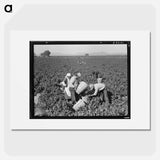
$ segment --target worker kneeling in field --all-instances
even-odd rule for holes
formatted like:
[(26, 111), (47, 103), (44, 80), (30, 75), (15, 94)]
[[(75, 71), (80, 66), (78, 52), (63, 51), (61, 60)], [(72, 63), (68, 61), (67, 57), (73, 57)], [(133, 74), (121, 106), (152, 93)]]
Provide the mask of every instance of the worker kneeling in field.
[(65, 98), (66, 100), (70, 100), (71, 98), (72, 104), (73, 104), (77, 103), (75, 102), (79, 100), (80, 93), (82, 93), (88, 85), (83, 81), (79, 82), (79, 77), (80, 79), (81, 75), (80, 73), (77, 73), (77, 75), (73, 75), (72, 78), (70, 73), (67, 73), (64, 79), (60, 84), (61, 86), (61, 90), (63, 90), (65, 94)]
[(61, 83), (60, 81), (61, 90), (64, 90), (66, 86), (67, 88), (68, 85), (71, 77), (71, 73), (67, 73), (63, 81)]
[(71, 96), (72, 104), (75, 104), (76, 102), (76, 98), (77, 100), (76, 96), (76, 92), (75, 92), (79, 84), (79, 81), (81, 80), (79, 80), (81, 76), (81, 73), (77, 73), (77, 74), (72, 76), (70, 79), (68, 84), (70, 93), (71, 93)]
[(95, 92), (88, 97), (93, 97), (99, 95), (99, 97), (102, 93), (103, 97), (103, 101), (106, 101), (104, 102), (108, 104), (109, 103), (108, 96), (106, 88), (106, 86), (103, 82), (102, 84), (102, 78), (98, 78), (97, 81), (97, 83), (95, 84), (90, 84), (89, 86), (90, 90), (95, 90), (93, 91)]
[(67, 73), (63, 81), (61, 82), (60, 83), (60, 87), (62, 88), (60, 88), (63, 92), (64, 90), (65, 99), (67, 100), (71, 100), (71, 93), (69, 87), (69, 82), (71, 78), (71, 73)]

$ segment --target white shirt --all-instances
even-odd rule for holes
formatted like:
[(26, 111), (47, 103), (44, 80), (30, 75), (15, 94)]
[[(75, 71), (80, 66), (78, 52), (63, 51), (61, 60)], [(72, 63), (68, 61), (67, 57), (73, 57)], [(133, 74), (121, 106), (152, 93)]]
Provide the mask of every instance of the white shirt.
[(69, 87), (70, 87), (74, 88), (76, 84), (77, 78), (77, 76), (73, 75), (69, 81)]
[(66, 76), (65, 79), (66, 77), (66, 86), (70, 85), (69, 84), (70, 79)]
[(61, 85), (67, 87), (69, 85), (69, 81), (70, 81), (69, 77), (65, 76), (64, 80), (60, 83)]
[(65, 91), (68, 96), (71, 97), (71, 93), (69, 89), (69, 85), (68, 87), (65, 87)]
[(97, 95), (98, 91), (100, 91), (104, 89), (105, 88), (105, 84), (103, 83), (98, 83), (94, 84), (94, 87), (95, 91), (93, 95)]

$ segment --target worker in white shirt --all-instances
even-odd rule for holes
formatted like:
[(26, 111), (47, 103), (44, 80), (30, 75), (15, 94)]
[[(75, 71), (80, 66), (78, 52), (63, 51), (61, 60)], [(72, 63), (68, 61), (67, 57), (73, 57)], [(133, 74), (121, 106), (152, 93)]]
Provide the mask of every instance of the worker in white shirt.
[(95, 92), (88, 97), (93, 97), (98, 95), (103, 94), (103, 99), (107, 104), (109, 102), (108, 98), (107, 89), (106, 91), (106, 86), (103, 82), (102, 84), (102, 78), (98, 78), (97, 81), (97, 83), (95, 84), (90, 84), (89, 86), (90, 90), (95, 90), (93, 91)]
[(74, 88), (75, 87), (79, 86), (78, 85), (79, 78), (81, 77), (81, 73), (80, 72), (78, 73), (77, 74), (72, 76), (69, 81), (69, 86)]
[(63, 92), (64, 90), (65, 98), (67, 100), (71, 99), (71, 93), (69, 89), (69, 82), (71, 77), (71, 73), (67, 73), (63, 81), (61, 82), (60, 83), (60, 87), (62, 88), (60, 88)]
[(75, 104), (76, 100), (76, 92), (75, 92), (77, 88), (77, 87), (79, 84), (79, 78), (81, 77), (81, 73), (76, 73), (78, 74), (74, 75), (70, 78), (68, 86), (69, 86), (69, 89), (71, 93), (71, 99), (73, 104)]
[(67, 73), (63, 81), (61, 82), (66, 86), (68, 86), (69, 82), (71, 78), (71, 73)]

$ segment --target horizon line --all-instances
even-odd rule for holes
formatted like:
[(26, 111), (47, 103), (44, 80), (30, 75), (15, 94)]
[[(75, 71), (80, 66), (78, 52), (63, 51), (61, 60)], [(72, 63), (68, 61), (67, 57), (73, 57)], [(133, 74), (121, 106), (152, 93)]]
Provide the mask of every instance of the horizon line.
[[(115, 54), (111, 55), (113, 54), (109, 54), (107, 55), (87, 55), (89, 56), (83, 55), (51, 55), (48, 57), (52, 57), (56, 56), (61, 57), (70, 56), (74, 57), (72, 56), (81, 56), (85, 57), (98, 56), (127, 56), (127, 54), (122, 54), (124, 55), (119, 54)], [(41, 57), (41, 55), (40, 55), (36, 55), (34, 56)]]

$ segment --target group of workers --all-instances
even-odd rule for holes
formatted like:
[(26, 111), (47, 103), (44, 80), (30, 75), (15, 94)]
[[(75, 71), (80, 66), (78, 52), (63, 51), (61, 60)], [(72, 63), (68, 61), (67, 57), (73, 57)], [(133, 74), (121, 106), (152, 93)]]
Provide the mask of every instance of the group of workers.
[(106, 103), (107, 104), (109, 103), (108, 98), (107, 91), (105, 83), (102, 82), (102, 77), (98, 77), (97, 79), (97, 83), (93, 84), (88, 84), (84, 81), (81, 81), (81, 73), (77, 73), (73, 75), (71, 73), (67, 73), (63, 81), (61, 83), (60, 81), (61, 90), (63, 90), (65, 97), (65, 98), (67, 102), (73, 111), (77, 111), (80, 108), (86, 106), (89, 102), (89, 101), (92, 97), (99, 96), (101, 97), (101, 101)]

